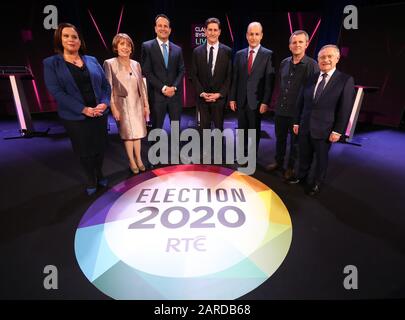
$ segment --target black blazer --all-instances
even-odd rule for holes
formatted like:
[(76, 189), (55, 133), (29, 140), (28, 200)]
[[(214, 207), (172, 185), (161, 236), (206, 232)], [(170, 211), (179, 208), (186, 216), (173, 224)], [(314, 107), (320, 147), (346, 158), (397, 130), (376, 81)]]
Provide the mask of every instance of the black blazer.
[(300, 114), (294, 123), (300, 124), (299, 130), (299, 134), (306, 134), (310, 133), (312, 138), (319, 139), (327, 139), (332, 131), (342, 134), (344, 134), (352, 110), (355, 92), (354, 85), (354, 78), (341, 72), (336, 69), (331, 78), (326, 85), (317, 101), (314, 101), (313, 97), (316, 84), (321, 73), (316, 73), (312, 79), (304, 89), (303, 94), (300, 99)]
[(242, 49), (236, 53), (233, 66), (233, 74), (231, 91), (229, 100), (236, 101), (238, 107), (242, 107), (245, 103), (246, 99), (250, 109), (255, 110), (263, 103), (269, 105), (273, 88), (274, 80), (274, 70), (272, 62), (272, 51), (262, 46), (261, 45), (252, 66), (251, 74), (248, 76), (248, 52), (249, 48)]
[[(147, 41), (142, 44), (141, 55), (141, 61), (142, 71), (147, 80), (148, 86), (148, 94), (152, 103), (159, 102), (163, 102), (169, 99), (173, 99), (177, 102), (181, 103), (182, 91), (183, 86), (182, 82), (185, 70), (182, 49), (178, 46), (171, 42), (169, 42), (169, 52), (168, 67), (166, 70), (163, 57), (162, 52), (156, 39)], [(165, 97), (161, 91), (164, 85), (169, 86), (175, 86), (177, 89), (176, 94), (171, 98)]]
[(227, 46), (220, 43), (219, 45), (217, 57), (212, 78), (209, 76), (207, 50), (207, 44), (201, 45), (197, 47), (193, 50), (191, 75), (194, 87), (198, 96), (199, 97), (202, 92), (211, 93), (220, 93), (224, 98), (228, 95), (230, 87), (232, 74), (232, 49)]

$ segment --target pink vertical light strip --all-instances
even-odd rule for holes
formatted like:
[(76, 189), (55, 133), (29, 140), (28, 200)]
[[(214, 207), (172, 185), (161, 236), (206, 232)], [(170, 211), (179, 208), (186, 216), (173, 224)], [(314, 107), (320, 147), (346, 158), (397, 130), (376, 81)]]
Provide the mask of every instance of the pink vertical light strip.
[[(35, 79), (32, 79), (32, 83), (33, 87), (37, 102), (39, 108), (42, 113), (43, 109), (39, 94), (36, 83)], [(33, 76), (31, 66), (29, 60), (28, 63), (28, 68)]]
[(228, 26), (230, 33), (232, 43), (234, 43), (234, 39), (233, 34), (230, 23), (227, 13), (226, 16)]
[(120, 29), (123, 13), (124, 9), (124, 5), (123, 4), (121, 11), (119, 21), (117, 31), (117, 35), (120, 31)]
[(311, 41), (315, 34), (318, 29), (321, 22), (321, 20), (320, 18), (309, 40), (308, 47), (309, 45), (311, 42)]
[(186, 106), (187, 95), (186, 90), (186, 79), (184, 75), (183, 80), (183, 105)]
[(291, 20), (290, 12), (288, 12), (288, 19), (290, 31), (291, 35), (293, 32)]
[(97, 31), (106, 49), (108, 50), (108, 48), (100, 31), (95, 20), (92, 15), (89, 9), (88, 8), (88, 12), (90, 16)]
[(43, 110), (42, 104), (40, 100), (39, 93), (37, 88), (35, 79), (33, 79), (32, 82), (33, 86), (37, 101), (40, 111), (42, 112)]

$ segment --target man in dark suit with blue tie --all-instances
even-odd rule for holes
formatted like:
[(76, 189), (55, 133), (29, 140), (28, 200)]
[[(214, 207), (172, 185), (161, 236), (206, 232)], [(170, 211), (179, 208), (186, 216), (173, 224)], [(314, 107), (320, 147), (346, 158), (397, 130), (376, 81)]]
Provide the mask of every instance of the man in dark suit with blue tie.
[(295, 122), (293, 130), (295, 134), (299, 134), (299, 171), (297, 176), (288, 180), (289, 184), (299, 183), (305, 181), (308, 175), (314, 156), (316, 161), (314, 182), (308, 190), (308, 195), (315, 195), (320, 192), (320, 188), (325, 179), (328, 163), (328, 153), (332, 143), (337, 142), (344, 133), (352, 110), (354, 95), (354, 79), (349, 75), (343, 73), (336, 69), (336, 65), (340, 57), (340, 52), (338, 47), (334, 45), (324, 45), (318, 53), (318, 63), (320, 70), (304, 89), (303, 94), (300, 100), (300, 113)]
[(247, 129), (256, 129), (256, 154), (258, 150), (261, 128), (261, 115), (267, 111), (273, 89), (274, 75), (274, 70), (272, 62), (272, 51), (261, 46), (260, 43), (263, 37), (263, 30), (260, 22), (253, 22), (248, 25), (246, 37), (250, 47), (241, 50), (237, 52), (234, 59), (232, 85), (230, 95), (230, 107), (233, 111), (237, 111), (238, 119), (238, 129), (244, 129), (244, 142), (245, 152), (247, 152), (248, 142)]
[(160, 13), (155, 19), (155, 31), (158, 38), (142, 43), (141, 60), (142, 70), (147, 80), (148, 86), (148, 91), (151, 108), (151, 115), (153, 128), (163, 128), (164, 120), (167, 112), (171, 121), (180, 121), (182, 105), (182, 83), (185, 70), (182, 49), (168, 40), (171, 32), (169, 17)]
[(192, 55), (192, 68), (191, 73), (193, 84), (197, 94), (197, 105), (201, 118), (201, 129), (211, 129), (211, 120), (215, 128), (223, 130), (223, 114), (226, 101), (229, 92), (232, 74), (232, 49), (218, 41), (221, 31), (221, 26), (220, 21), (216, 18), (208, 18), (205, 23), (205, 32), (207, 41), (208, 42), (195, 48)]

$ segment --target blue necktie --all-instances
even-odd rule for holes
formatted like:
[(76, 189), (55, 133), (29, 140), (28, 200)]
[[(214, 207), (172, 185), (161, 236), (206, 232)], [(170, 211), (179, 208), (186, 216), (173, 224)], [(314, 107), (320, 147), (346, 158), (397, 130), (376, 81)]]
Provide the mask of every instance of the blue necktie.
[(163, 56), (166, 69), (168, 66), (168, 55), (167, 44), (163, 43), (162, 45), (163, 49)]
[(315, 93), (314, 100), (315, 101), (317, 101), (319, 98), (324, 88), (326, 82), (326, 78), (328, 75), (329, 74), (326, 73), (322, 74), (323, 79), (321, 81), (318, 85), (318, 86)]

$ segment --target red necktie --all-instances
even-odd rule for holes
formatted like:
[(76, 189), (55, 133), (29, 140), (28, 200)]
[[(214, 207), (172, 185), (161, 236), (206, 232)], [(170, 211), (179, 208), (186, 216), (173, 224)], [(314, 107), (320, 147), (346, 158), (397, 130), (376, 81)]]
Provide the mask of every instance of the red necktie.
[(250, 75), (252, 67), (253, 62), (253, 58), (254, 50), (250, 50), (250, 51), (248, 59), (248, 75)]

